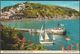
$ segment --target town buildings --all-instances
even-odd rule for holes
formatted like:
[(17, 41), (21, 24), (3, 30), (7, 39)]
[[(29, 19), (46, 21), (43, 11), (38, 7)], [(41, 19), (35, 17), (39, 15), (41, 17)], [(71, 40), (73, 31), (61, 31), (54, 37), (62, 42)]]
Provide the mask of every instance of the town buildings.
[(23, 14), (18, 12), (21, 10), (24, 10), (25, 6), (25, 4), (21, 3), (23, 4), (18, 5), (18, 7), (14, 8), (12, 7), (8, 10), (10, 11), (3, 11), (5, 12), (0, 11), (1, 15), (0, 13), (0, 20), (13, 19), (18, 18), (22, 18), (20, 17), (24, 15)]

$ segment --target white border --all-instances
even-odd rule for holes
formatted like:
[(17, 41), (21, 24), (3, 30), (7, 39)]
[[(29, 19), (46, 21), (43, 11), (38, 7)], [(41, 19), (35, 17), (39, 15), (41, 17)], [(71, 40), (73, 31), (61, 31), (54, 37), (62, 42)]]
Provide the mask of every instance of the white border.
[(1, 50), (1, 53), (78, 53), (79, 54), (80, 51), (74, 51), (76, 50), (68, 51), (31, 51), (23, 50), (25, 51), (21, 50)]

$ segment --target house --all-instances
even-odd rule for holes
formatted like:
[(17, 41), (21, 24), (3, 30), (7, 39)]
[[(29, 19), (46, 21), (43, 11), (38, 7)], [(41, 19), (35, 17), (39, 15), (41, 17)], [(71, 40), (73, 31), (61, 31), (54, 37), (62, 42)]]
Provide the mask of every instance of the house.
[(23, 3), (19, 5), (16, 9), (19, 11), (19, 10), (23, 10), (25, 7), (25, 3), (24, 5)]
[(12, 15), (11, 12), (7, 11), (6, 11), (2, 13), (1, 14), (0, 20), (1, 19), (10, 19), (8, 18)]
[(16, 9), (12, 7), (12, 8), (9, 9), (9, 11), (11, 14), (15, 14), (16, 10)]

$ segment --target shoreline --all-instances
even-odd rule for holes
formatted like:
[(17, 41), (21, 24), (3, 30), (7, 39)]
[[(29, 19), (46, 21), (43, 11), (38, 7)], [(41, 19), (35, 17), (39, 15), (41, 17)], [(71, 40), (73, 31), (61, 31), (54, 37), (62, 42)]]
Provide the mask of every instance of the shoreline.
[(79, 18), (75, 19), (76, 18), (72, 19), (65, 19), (67, 18), (61, 19), (34, 19), (30, 18), (32, 19), (10, 19), (0, 20), (0, 22), (5, 22), (16, 21), (24, 21), (22, 20), (27, 21), (39, 21), (50, 20), (80, 20)]

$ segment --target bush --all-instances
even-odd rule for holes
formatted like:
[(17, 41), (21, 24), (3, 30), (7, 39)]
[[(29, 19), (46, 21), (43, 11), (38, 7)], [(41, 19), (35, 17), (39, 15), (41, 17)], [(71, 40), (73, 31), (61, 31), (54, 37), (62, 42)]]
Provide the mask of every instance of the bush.
[[(35, 44), (27, 40), (27, 43), (24, 37), (20, 31), (16, 31), (16, 30), (9, 27), (4, 27), (0, 30), (0, 34), (1, 38), (0, 37), (1, 48), (0, 49), (3, 50), (44, 50), (44, 47), (40, 44)], [(24, 38), (24, 43), (23, 41)]]

